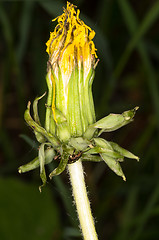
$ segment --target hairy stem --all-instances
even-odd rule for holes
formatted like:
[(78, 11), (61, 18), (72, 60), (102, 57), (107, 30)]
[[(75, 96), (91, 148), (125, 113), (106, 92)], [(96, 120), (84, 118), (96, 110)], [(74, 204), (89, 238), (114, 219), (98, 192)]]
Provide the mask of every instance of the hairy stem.
[(81, 227), (84, 239), (85, 240), (98, 240), (97, 234), (95, 229), (94, 222), (91, 211), (90, 204), (87, 194), (84, 178), (83, 170), (81, 160), (78, 160), (78, 161), (72, 164), (68, 164), (68, 169), (72, 186), (74, 199), (76, 204), (77, 211)]

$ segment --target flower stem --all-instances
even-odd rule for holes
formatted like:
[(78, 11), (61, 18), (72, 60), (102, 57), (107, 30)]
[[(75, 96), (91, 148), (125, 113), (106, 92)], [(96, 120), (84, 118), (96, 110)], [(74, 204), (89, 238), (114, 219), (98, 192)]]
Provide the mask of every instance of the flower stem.
[(91, 211), (90, 204), (87, 194), (84, 178), (83, 170), (81, 160), (78, 160), (78, 161), (72, 164), (68, 164), (68, 169), (72, 186), (74, 199), (76, 204), (77, 211), (81, 227), (84, 239), (85, 240), (98, 240), (97, 234), (95, 229), (94, 222)]

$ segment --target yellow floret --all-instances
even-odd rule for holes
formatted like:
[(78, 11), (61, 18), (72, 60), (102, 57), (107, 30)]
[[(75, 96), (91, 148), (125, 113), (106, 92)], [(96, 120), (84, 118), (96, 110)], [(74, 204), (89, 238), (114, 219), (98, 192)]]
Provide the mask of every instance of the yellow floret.
[(62, 60), (61, 64), (64, 71), (68, 68), (68, 64), (72, 64), (75, 60), (75, 57), (77, 62), (82, 60), (84, 61), (92, 55), (95, 57), (97, 57), (96, 53), (96, 49), (93, 41), (91, 40), (95, 37), (95, 32), (82, 21), (79, 17), (80, 12), (78, 9), (76, 13), (75, 6), (74, 5), (68, 2), (67, 3), (67, 8), (65, 9), (63, 14), (53, 20), (53, 21), (57, 20), (59, 22), (58, 23), (53, 32), (50, 33), (50, 39), (46, 42), (47, 47), (46, 51), (49, 55), (52, 60), (51, 62), (53, 63), (56, 61), (61, 59)]

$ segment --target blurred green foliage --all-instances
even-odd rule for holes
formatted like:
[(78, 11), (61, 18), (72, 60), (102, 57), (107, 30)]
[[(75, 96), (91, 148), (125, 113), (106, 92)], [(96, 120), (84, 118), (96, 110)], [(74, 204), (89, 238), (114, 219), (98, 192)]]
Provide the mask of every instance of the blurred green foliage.
[[(106, 139), (114, 141), (133, 152), (140, 157), (140, 163), (128, 160), (122, 164), (127, 179), (125, 183), (107, 168), (104, 163), (84, 163), (88, 188), (96, 223), (99, 239), (124, 240), (128, 239), (135, 240), (155, 240), (159, 238), (159, 163), (158, 159), (159, 139), (159, 32), (159, 1), (145, 0), (97, 0), (93, 5), (91, 0), (77, 0), (72, 2), (81, 10), (81, 18), (96, 31), (95, 43), (98, 50), (99, 63), (97, 69), (93, 87), (97, 118), (98, 119), (111, 112), (119, 113), (136, 106), (141, 106), (133, 123), (113, 133), (103, 135)], [(0, 240), (29, 239), (43, 239), (47, 240), (56, 239), (81, 239), (78, 230), (78, 223), (71, 196), (68, 177), (65, 173), (59, 177), (55, 177), (47, 186), (41, 194), (37, 191), (40, 182), (38, 170), (19, 176), (16, 169), (24, 163), (28, 162), (36, 156), (37, 147), (30, 132), (23, 120), (23, 116), (28, 100), (33, 100), (47, 91), (45, 80), (47, 57), (45, 44), (55, 24), (50, 21), (62, 12), (62, 8), (66, 5), (66, 1), (57, 0), (44, 1), (0, 1), (0, 8), (0, 236)], [(40, 102), (40, 117), (44, 119), (46, 98)]]
[[(0, 185), (1, 199), (0, 210), (1, 214), (0, 235), (1, 239), (11, 240), (14, 238), (18, 240), (24, 239), (25, 240), (29, 239), (32, 240), (37, 239), (41, 240), (46, 239), (60, 239), (61, 232), (60, 231), (60, 223), (59, 219), (58, 206), (53, 197), (50, 191), (45, 189), (41, 195), (37, 188), (35, 191), (36, 185), (31, 183), (25, 183), (15, 178), (7, 178), (0, 178)], [(48, 224), (49, 221), (52, 224)]]

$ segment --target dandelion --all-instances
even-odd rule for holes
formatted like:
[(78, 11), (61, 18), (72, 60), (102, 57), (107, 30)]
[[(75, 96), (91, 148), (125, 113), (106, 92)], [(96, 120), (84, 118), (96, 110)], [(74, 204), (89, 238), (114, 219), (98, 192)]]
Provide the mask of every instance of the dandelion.
[(111, 114), (97, 121), (96, 120), (92, 92), (92, 85), (96, 68), (98, 61), (95, 45), (93, 39), (96, 33), (79, 18), (80, 11), (72, 4), (67, 1), (67, 6), (62, 15), (53, 20), (58, 22), (53, 32), (50, 33), (50, 37), (46, 44), (47, 48), (46, 51), (49, 56), (46, 79), (48, 87), (48, 94), (46, 106), (46, 110), (45, 127), (42, 128), (38, 114), (38, 102), (44, 95), (34, 100), (33, 107), (33, 119), (30, 114), (30, 107), (31, 103), (29, 102), (24, 115), (25, 120), (35, 133), (36, 138), (39, 143), (39, 154), (33, 161), (19, 168), (20, 173), (26, 172), (34, 169), (40, 166), (40, 176), (43, 184), (40, 188), (46, 184), (47, 177), (45, 170), (45, 165), (50, 163), (55, 160), (59, 160), (59, 165), (50, 173), (49, 178), (61, 174), (67, 166), (72, 188), (82, 232), (85, 240), (96, 240), (98, 239), (94, 224), (89, 201), (87, 195), (84, 178), (82, 165), (82, 161), (95, 161), (97, 162), (104, 161), (112, 171), (126, 180), (125, 176), (119, 163), (126, 157), (139, 160), (137, 156), (124, 149), (114, 142), (109, 142), (100, 137), (101, 133), (113, 131), (129, 123), (133, 120), (135, 114), (138, 107), (120, 114)]
[[(69, 129), (71, 136), (82, 136), (89, 124), (92, 124), (95, 120), (95, 115), (91, 87), (94, 76), (94, 72), (96, 64), (96, 49), (93, 40), (95, 32), (82, 21), (79, 17), (79, 10), (76, 11), (74, 6), (67, 1), (67, 7), (62, 15), (52, 21), (58, 20), (58, 23), (53, 32), (50, 33), (50, 38), (46, 44), (47, 46), (47, 52), (49, 56), (48, 78), (54, 89), (54, 94), (52, 104), (52, 110), (54, 115), (54, 119), (56, 122), (56, 116), (55, 109), (60, 110), (67, 120)], [(63, 141), (63, 132), (58, 135)]]

